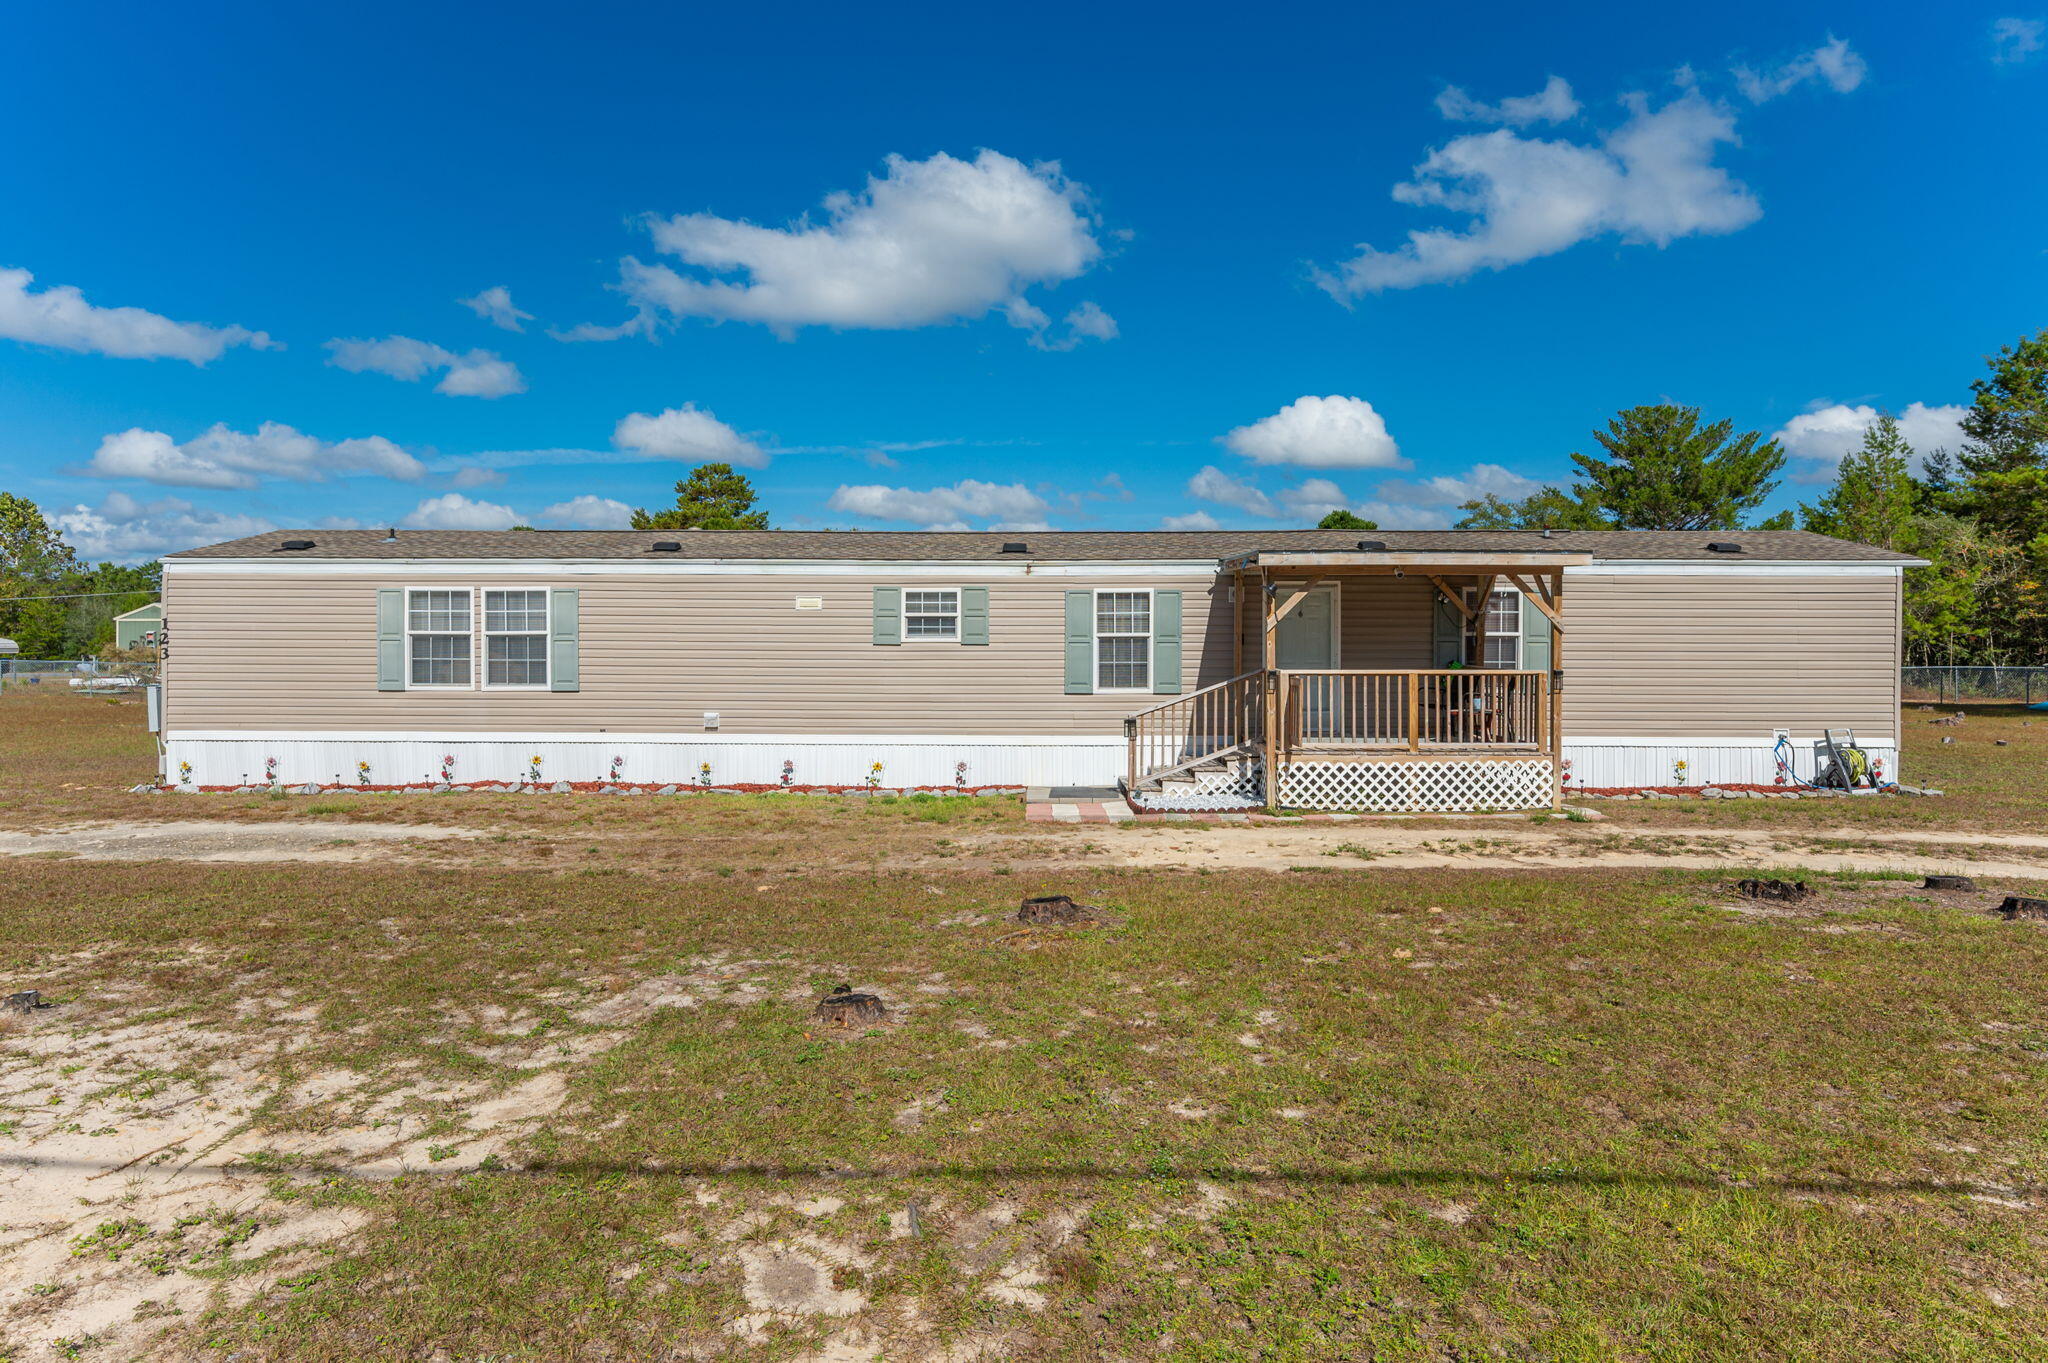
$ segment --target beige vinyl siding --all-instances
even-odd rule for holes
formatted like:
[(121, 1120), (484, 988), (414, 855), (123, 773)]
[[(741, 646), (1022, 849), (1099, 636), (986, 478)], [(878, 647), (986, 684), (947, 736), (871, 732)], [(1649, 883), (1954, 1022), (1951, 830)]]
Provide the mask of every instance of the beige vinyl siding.
[[(1018, 578), (674, 574), (550, 576), (544, 568), (419, 579), (397, 569), (350, 574), (169, 575), (166, 596), (176, 638), (166, 678), (167, 726), (174, 730), (360, 730), (702, 732), (704, 711), (719, 712), (721, 733), (832, 734), (1119, 735), (1124, 715), (1166, 698), (1147, 694), (1069, 695), (1064, 692), (1064, 603), (1067, 590), (1145, 587), (1183, 592), (1183, 686), (1229, 675), (1228, 608), (1215, 578)], [(495, 588), (567, 586), (579, 589), (580, 691), (562, 692), (476, 690), (381, 692), (376, 687), (376, 589), (405, 586)], [(872, 644), (873, 587), (985, 585), (990, 593), (990, 644)], [(797, 597), (823, 598), (823, 610), (795, 610)]]
[(1592, 575), (1567, 576), (1564, 597), (1565, 737), (1766, 737), (1775, 726), (1808, 735), (1824, 726), (1853, 727), (1867, 739), (1895, 738), (1898, 724), (1900, 582), (1896, 576)]
[[(1791, 727), (1804, 736), (1824, 726), (1851, 727), (1872, 739), (1894, 737), (1897, 730), (1900, 580), (1883, 576), (1606, 575), (1594, 573), (1565, 579), (1565, 737), (1767, 737), (1774, 727)], [(1428, 669), (1432, 664), (1432, 586), (1425, 578), (1363, 576), (1340, 579), (1342, 666), (1354, 669)], [(1255, 579), (1241, 604), (1246, 669), (1260, 665), (1261, 604)]]

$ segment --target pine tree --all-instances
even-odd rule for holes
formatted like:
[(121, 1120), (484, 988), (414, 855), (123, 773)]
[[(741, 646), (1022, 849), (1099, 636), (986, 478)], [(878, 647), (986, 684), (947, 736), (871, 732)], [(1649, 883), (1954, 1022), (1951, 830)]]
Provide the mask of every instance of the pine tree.
[(1616, 529), (1728, 529), (1740, 526), (1743, 515), (1761, 505), (1775, 488), (1786, 457), (1777, 444), (1754, 431), (1731, 437), (1734, 423), (1724, 420), (1701, 427), (1699, 409), (1665, 404), (1625, 409), (1594, 435), (1608, 458), (1575, 452), (1570, 456), (1586, 479), (1572, 488), (1580, 503), (1598, 507)]
[(1886, 412), (1865, 430), (1861, 447), (1845, 456), (1838, 467), (1836, 483), (1816, 505), (1800, 507), (1800, 521), (1806, 530), (1888, 549), (1898, 549), (1906, 538), (1916, 509), (1916, 486), (1910, 470), (1913, 451), (1899, 431), (1896, 420)]
[(1466, 514), (1456, 523), (1459, 529), (1536, 529), (1597, 530), (1614, 528), (1612, 522), (1597, 508), (1555, 487), (1546, 487), (1518, 501), (1511, 501), (1494, 494), (1460, 504), (1459, 510)]
[(650, 512), (640, 508), (632, 511), (631, 528), (638, 530), (762, 530), (770, 527), (767, 512), (752, 510), (757, 496), (749, 480), (726, 463), (708, 463), (693, 470), (687, 479), (676, 482), (677, 506)]
[(1959, 456), (1960, 482), (1947, 499), (1955, 512), (1971, 520), (1979, 532), (2017, 554), (2021, 569), (1986, 582), (1979, 606), (1985, 617), (1997, 619), (2010, 654), (2028, 665), (2048, 661), (2048, 329), (2005, 348), (1987, 361), (1990, 373), (1972, 384), (1973, 404), (1960, 423), (1965, 439)]

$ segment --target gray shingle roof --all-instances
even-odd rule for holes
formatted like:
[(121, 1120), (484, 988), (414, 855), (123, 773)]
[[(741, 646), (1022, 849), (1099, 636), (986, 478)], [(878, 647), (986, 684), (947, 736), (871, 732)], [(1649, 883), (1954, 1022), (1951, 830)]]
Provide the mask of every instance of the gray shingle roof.
[[(1344, 551), (1363, 539), (1381, 541), (1392, 552), (1587, 552), (1602, 560), (1735, 563), (1739, 561), (1912, 563), (1910, 556), (1802, 531), (1555, 531), (1547, 538), (1535, 531), (1455, 530), (1397, 531), (1285, 530), (951, 532), (866, 531), (486, 531), (398, 530), (394, 540), (383, 530), (279, 530), (169, 555), (171, 559), (386, 560), (566, 559), (795, 561), (858, 560), (961, 562), (1172, 560), (1221, 559), (1255, 551)], [(1709, 552), (1708, 542), (1738, 542), (1740, 555)], [(1002, 554), (1008, 542), (1025, 542), (1027, 555)], [(655, 552), (653, 543), (679, 542), (681, 553)], [(285, 550), (285, 541), (312, 541), (311, 549)]]

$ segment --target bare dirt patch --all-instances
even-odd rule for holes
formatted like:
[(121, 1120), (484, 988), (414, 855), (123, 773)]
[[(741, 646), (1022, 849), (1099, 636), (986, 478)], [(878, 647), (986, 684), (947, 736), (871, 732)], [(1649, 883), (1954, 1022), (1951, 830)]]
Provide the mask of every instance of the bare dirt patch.
[(1994, 877), (2040, 877), (2048, 866), (2048, 836), (1941, 833), (1844, 829), (1821, 833), (1741, 829), (1700, 829), (1664, 834), (1569, 824), (1454, 833), (1396, 825), (1364, 822), (1289, 828), (1266, 825), (1172, 825), (1160, 827), (1089, 827), (1085, 834), (1096, 860), (1125, 867), (1224, 870), (1278, 870), (1318, 868), (1432, 869), (1481, 866), (1498, 871), (1574, 868), (1715, 868), (1793, 866), (1836, 871), (1947, 871)]
[(95, 860), (179, 860), (213, 862), (310, 861), (325, 862), (382, 861), (404, 853), (403, 842), (477, 838), (475, 830), (425, 825), (359, 823), (346, 825), (270, 823), (254, 824), (190, 820), (155, 823), (101, 823), (22, 831), (0, 831), (0, 856), (59, 856)]

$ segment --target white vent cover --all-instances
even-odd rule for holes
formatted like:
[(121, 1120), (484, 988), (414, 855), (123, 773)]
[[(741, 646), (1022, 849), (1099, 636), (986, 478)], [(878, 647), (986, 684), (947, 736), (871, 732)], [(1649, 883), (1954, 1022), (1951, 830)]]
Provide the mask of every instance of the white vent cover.
[(794, 604), (796, 609), (801, 611), (808, 610), (822, 610), (824, 606), (824, 600), (820, 597), (796, 597)]

